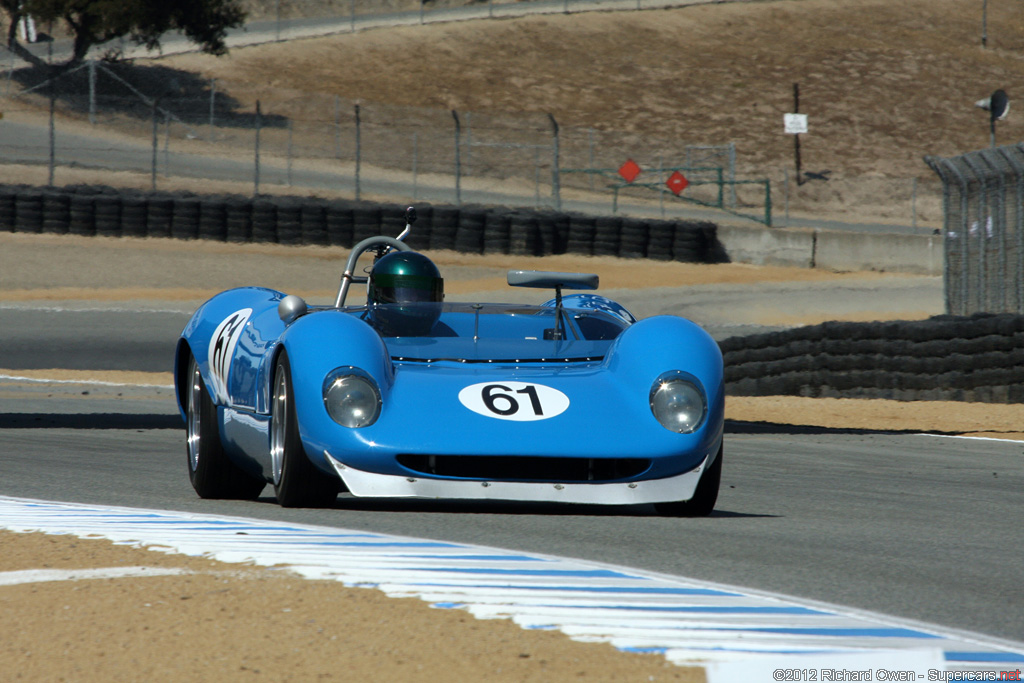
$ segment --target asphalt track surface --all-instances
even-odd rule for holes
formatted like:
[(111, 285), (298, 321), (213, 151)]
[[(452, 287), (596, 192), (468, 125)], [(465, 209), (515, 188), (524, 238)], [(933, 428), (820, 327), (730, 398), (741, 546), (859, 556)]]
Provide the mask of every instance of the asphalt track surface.
[[(95, 385), (27, 384), (11, 386), (0, 380), (0, 494), (41, 499), (246, 516), (492, 546), (599, 561), (809, 598), (1019, 641), (1024, 639), (1024, 593), (1022, 589), (1020, 493), (1024, 489), (1023, 446), (1018, 442), (728, 423), (722, 491), (715, 514), (705, 519), (670, 519), (656, 516), (649, 507), (618, 509), (540, 505), (374, 501), (341, 496), (332, 510), (286, 510), (277, 506), (269, 488), (259, 502), (204, 501), (197, 498), (186, 480), (183, 427), (169, 389)], [(16, 328), (23, 348), (8, 368), (54, 367), (55, 356), (64, 368), (85, 367), (105, 353), (133, 369), (167, 370), (166, 349), (185, 318), (175, 313), (151, 313), (165, 319), (157, 328), (142, 333), (131, 361), (115, 351), (134, 328), (103, 317), (81, 343), (81, 312), (56, 311), (12, 323), (10, 309), (1, 311), (5, 339)]]

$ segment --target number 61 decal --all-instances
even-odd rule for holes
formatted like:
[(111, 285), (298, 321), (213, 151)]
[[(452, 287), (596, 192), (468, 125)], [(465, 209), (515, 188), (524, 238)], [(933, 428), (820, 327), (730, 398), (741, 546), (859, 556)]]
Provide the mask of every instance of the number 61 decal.
[(554, 417), (565, 411), (569, 405), (569, 399), (565, 394), (553, 388), (538, 384), (510, 381), (499, 381), (475, 384), (460, 390), (459, 399), (462, 404), (472, 411), (485, 416), (514, 421), (535, 421)]

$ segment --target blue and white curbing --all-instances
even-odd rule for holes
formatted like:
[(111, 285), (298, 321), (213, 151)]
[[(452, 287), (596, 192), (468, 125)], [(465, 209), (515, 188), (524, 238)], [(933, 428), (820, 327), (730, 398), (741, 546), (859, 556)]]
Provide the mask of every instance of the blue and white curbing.
[[(660, 653), (678, 665), (704, 666), (710, 683), (734, 681), (814, 680), (804, 675), (812, 671), (820, 681), (830, 674), (848, 676), (830, 680), (952, 680), (953, 671), (989, 675), (1024, 668), (1024, 644), (788, 597), (604, 564), (462, 544), (265, 520), (33, 500), (0, 496), (0, 529), (102, 537), (121, 544), (143, 545), (189, 555), (205, 555), (224, 562), (251, 562), (263, 566), (284, 565), (306, 578), (340, 580), (344, 585), (376, 588), (393, 597), (418, 597), (438, 608), (463, 609), (479, 618), (508, 618), (526, 629), (559, 629), (578, 641), (607, 642), (625, 651)], [(850, 673), (869, 672), (872, 678), (849, 678)], [(806, 677), (785, 678), (787, 670)]]

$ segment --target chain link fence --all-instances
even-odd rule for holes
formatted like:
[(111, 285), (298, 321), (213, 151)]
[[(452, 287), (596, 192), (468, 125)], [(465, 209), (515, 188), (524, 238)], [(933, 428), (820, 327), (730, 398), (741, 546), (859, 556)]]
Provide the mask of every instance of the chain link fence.
[(1024, 143), (976, 151), (952, 158), (926, 157), (925, 161), (942, 180), (945, 223), (945, 292), (947, 313), (958, 315), (968, 315), (981, 312), (1002, 313), (1024, 313)]
[[(6, 110), (51, 110), (51, 134), (47, 140), (21, 139), (7, 146), (7, 162), (49, 162), (51, 167), (78, 166), (149, 172), (155, 190), (163, 177), (180, 176), (251, 180), (254, 195), (271, 185), (330, 188), (355, 195), (393, 193), (431, 201), (492, 203), (514, 195), (531, 206), (560, 209), (565, 192), (605, 194), (614, 213), (620, 196), (662, 206), (693, 204), (735, 210), (754, 208), (749, 217), (770, 224), (770, 198), (767, 180), (760, 192), (744, 193), (744, 180), (736, 180), (736, 146), (688, 146), (647, 136), (561, 127), (552, 115), (457, 111), (363, 103), (336, 96), (275, 87), (270, 95), (256, 84), (210, 79), (166, 67), (91, 60), (70, 71), (52, 76), (42, 69), (19, 68), (8, 73)], [(646, 176), (628, 183), (616, 171), (627, 159), (641, 159)], [(676, 194), (664, 182), (676, 171), (686, 172), (690, 186)]]

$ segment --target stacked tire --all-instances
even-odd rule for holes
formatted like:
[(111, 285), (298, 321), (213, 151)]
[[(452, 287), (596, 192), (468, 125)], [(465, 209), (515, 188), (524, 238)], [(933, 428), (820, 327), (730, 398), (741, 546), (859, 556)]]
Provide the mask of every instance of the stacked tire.
[(325, 210), (325, 220), (328, 242), (331, 245), (342, 247), (351, 247), (353, 243), (353, 234), (354, 228), (352, 207), (350, 202), (342, 200), (329, 201)]
[[(79, 235), (170, 237), (235, 242), (265, 242), (292, 245), (304, 244), (349, 247), (365, 238), (381, 235), (397, 236), (405, 228), (405, 207), (401, 205), (291, 197), (196, 196), (189, 193), (148, 193), (117, 190), (111, 187), (82, 185), (60, 189), (43, 189), (25, 186), (0, 186), (0, 229), (24, 232), (67, 232)], [(615, 216), (592, 216), (525, 209), (488, 209), (477, 206), (420, 206), (416, 207), (419, 217), (407, 242), (415, 250), (452, 250), (469, 254), (494, 253), (533, 256), (565, 253), (700, 262), (728, 261), (712, 223), (651, 221)]]
[(148, 236), (147, 224), (148, 203), (145, 196), (137, 193), (130, 193), (122, 196), (120, 221), (121, 225), (121, 235), (127, 237), (144, 237)]
[(454, 250), (456, 235), (458, 230), (459, 212), (457, 208), (446, 206), (438, 206), (433, 209), (429, 246), (430, 250)]
[(15, 199), (15, 232), (41, 233), (43, 229), (43, 193), (39, 190), (32, 189), (19, 192)]
[(484, 250), (484, 232), (486, 217), (486, 211), (481, 208), (463, 208), (459, 213), (454, 242), (454, 249), (460, 253), (481, 254)]
[(67, 234), (70, 229), (70, 207), (71, 197), (67, 194), (56, 192), (45, 192), (42, 199), (42, 228), (43, 232), (54, 234)]

